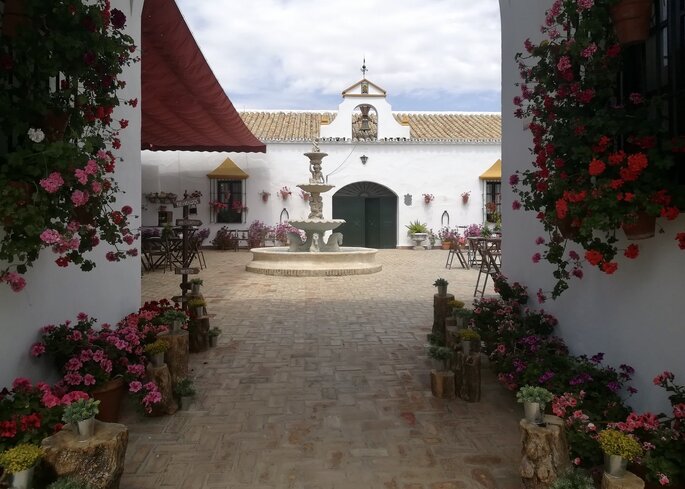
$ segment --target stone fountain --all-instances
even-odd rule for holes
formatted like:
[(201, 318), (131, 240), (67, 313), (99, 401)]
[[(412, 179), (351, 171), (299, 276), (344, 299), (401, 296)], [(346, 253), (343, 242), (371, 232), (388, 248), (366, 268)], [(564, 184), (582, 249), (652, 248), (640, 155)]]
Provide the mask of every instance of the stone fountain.
[(311, 195), (309, 202), (310, 212), (306, 219), (288, 221), (291, 225), (306, 232), (304, 242), (298, 233), (289, 233), (289, 247), (276, 247), (254, 248), (250, 250), (253, 254), (253, 261), (246, 266), (247, 271), (271, 275), (312, 276), (368, 274), (380, 271), (382, 266), (375, 263), (376, 249), (357, 247), (342, 247), (343, 235), (339, 232), (332, 232), (325, 241), (325, 233), (333, 230), (346, 222), (342, 219), (326, 219), (323, 214), (323, 202), (321, 194), (329, 191), (335, 187), (325, 181), (322, 171), (322, 160), (327, 154), (320, 151), (318, 144), (314, 141), (312, 151), (303, 154), (309, 159), (309, 170), (311, 175), (308, 183), (296, 185)]

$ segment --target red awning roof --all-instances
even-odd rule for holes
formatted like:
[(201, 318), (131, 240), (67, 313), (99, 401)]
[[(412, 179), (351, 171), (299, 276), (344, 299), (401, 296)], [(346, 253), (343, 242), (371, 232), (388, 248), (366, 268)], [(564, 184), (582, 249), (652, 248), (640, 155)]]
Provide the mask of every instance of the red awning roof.
[(266, 152), (266, 146), (255, 137), (245, 125), (209, 67), (174, 0), (145, 0), (142, 18), (142, 94), (141, 98), (142, 118), (142, 149), (159, 150), (223, 151), (244, 152)]

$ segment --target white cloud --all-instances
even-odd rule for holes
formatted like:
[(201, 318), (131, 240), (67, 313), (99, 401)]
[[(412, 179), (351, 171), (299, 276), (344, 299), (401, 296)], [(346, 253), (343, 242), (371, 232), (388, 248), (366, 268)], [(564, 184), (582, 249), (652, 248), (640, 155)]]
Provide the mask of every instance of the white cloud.
[[(413, 102), (415, 111), (421, 109), (421, 99), (441, 96), (449, 104), (474, 94), (489, 93), (490, 97), (500, 92), (500, 32), (498, 0), (233, 0), (178, 0), (179, 5), (197, 41), (220, 82), (237, 108), (336, 108), (342, 90), (361, 78), (360, 68), (365, 54), (369, 71), (366, 77), (388, 90), (391, 104), (394, 95)], [(445, 110), (456, 109), (448, 105)]]

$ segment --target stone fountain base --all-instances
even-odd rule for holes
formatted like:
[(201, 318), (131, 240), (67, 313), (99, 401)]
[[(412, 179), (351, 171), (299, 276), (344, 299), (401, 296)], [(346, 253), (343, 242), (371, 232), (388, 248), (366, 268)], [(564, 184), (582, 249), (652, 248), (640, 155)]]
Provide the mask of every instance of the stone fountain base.
[(289, 252), (287, 247), (270, 247), (268, 248), (254, 248), (250, 250), (253, 254), (253, 260), (246, 265), (246, 271), (276, 276), (298, 276), (302, 277), (317, 276), (333, 276), (356, 275), (376, 273), (382, 271), (382, 266), (374, 261), (378, 250), (369, 248), (353, 247), (342, 247), (336, 252)]

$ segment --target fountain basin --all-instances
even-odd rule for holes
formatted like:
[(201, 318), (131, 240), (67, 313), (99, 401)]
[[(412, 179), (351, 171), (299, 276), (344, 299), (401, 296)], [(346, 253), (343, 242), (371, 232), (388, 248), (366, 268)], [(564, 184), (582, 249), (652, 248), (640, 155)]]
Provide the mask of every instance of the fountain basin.
[(320, 183), (310, 183), (306, 184), (299, 184), (296, 186), (310, 193), (324, 193), (330, 190), (335, 187), (335, 185)]
[(312, 219), (293, 220), (289, 220), (289, 224), (297, 228), (307, 231), (320, 232), (322, 233), (326, 231), (335, 229), (346, 222), (344, 219), (324, 219), (310, 218)]
[(276, 276), (298, 276), (302, 277), (315, 276), (333, 276), (356, 275), (376, 273), (382, 270), (382, 266), (374, 261), (378, 250), (370, 248), (356, 247), (341, 247), (339, 252), (289, 252), (287, 247), (269, 247), (267, 248), (254, 248), (250, 250), (253, 254), (253, 260), (246, 265), (246, 271)]

